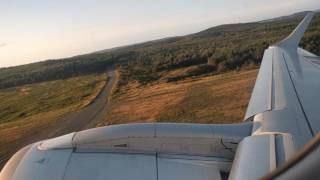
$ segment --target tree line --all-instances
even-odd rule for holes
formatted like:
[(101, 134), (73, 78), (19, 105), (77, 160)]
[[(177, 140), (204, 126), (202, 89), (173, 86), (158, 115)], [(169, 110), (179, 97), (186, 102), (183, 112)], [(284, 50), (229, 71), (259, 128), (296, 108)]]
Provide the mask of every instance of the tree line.
[[(165, 72), (181, 68), (190, 67), (184, 75), (169, 77), (167, 81), (176, 81), (191, 76), (196, 76), (208, 73), (212, 73), (216, 74), (227, 71), (245, 68), (255, 67), (260, 64), (264, 50), (270, 45), (282, 39), (291, 33), (303, 16), (298, 16), (270, 21), (251, 23), (233, 24), (217, 26), (198, 33), (185, 36), (170, 38), (122, 47), (74, 57), (56, 60), (49, 60), (37, 63), (7, 68), (0, 68), (0, 89), (26, 84), (71, 77), (86, 74), (102, 72), (117, 65), (121, 75), (121, 83), (125, 84), (131, 81), (138, 81), (142, 84), (146, 84), (158, 80)], [(320, 16), (318, 12), (300, 45), (304, 48), (316, 54), (320, 55)]]

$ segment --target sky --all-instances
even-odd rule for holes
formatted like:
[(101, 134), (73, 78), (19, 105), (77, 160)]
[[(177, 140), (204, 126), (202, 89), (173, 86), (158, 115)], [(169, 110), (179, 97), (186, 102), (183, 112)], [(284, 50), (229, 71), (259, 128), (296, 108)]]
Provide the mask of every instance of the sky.
[(110, 48), (125, 45), (172, 36), (183, 35), (197, 32), (213, 26), (229, 23), (249, 22), (287, 15), (300, 11), (320, 9), (320, 0), (0, 0), (0, 67), (6, 67), (30, 63), (48, 59), (54, 59), (73, 56)]

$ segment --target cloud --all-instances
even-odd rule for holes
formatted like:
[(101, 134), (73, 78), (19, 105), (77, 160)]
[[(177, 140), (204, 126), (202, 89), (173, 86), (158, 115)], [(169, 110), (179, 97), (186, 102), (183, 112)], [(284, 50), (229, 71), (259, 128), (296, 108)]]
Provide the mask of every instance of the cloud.
[(9, 44), (5, 42), (4, 43), (0, 43), (0, 48), (3, 47), (7, 46)]

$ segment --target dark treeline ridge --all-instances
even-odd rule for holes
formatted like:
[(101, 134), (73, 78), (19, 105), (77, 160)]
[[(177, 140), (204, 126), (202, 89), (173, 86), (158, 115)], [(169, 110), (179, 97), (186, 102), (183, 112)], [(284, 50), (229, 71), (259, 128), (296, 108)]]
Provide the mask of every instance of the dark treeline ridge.
[[(0, 69), (0, 89), (32, 83), (65, 78), (85, 74), (102, 72), (111, 67), (116, 66), (120, 69), (120, 84), (124, 84), (132, 80), (136, 80), (143, 84), (159, 79), (164, 72), (180, 68), (191, 67), (185, 74), (174, 77), (169, 77), (166, 81), (176, 81), (189, 76), (195, 76), (208, 73), (219, 73), (237, 69), (255, 67), (260, 63), (265, 48), (290, 34), (306, 13), (302, 12), (288, 17), (252, 23), (231, 24), (218, 26), (202, 31), (198, 33), (185, 36), (168, 38), (154, 41), (122, 47), (97, 52), (58, 60), (51, 60), (19, 66)], [(320, 55), (320, 14), (318, 13), (312, 23), (300, 45), (304, 48), (316, 54)]]
[(105, 54), (83, 55), (74, 57), (57, 60), (50, 60), (13, 67), (5, 68), (0, 68), (0, 89), (16, 86), (33, 83), (66, 78), (75, 76), (102, 72), (118, 63), (120, 63), (127, 60), (127, 57), (130, 57), (132, 53), (120, 53), (116, 54), (110, 53)]

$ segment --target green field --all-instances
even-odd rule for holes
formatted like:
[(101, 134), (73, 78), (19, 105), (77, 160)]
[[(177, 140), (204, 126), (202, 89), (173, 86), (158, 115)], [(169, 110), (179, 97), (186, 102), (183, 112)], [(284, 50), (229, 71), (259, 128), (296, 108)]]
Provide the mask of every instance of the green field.
[(7, 89), (0, 90), (0, 124), (20, 119), (22, 119), (45, 112), (54, 111), (64, 108), (72, 106), (73, 110), (79, 109), (90, 101), (92, 95), (97, 89), (103, 85), (106, 80), (104, 76), (100, 75), (87, 75), (63, 80), (59, 80), (51, 81), (35, 84), (26, 85)]
[(98, 74), (96, 75), (90, 75), (82, 76), (66, 79), (33, 84), (0, 90), (0, 168), (8, 158), (16, 151), (26, 145), (33, 142), (52, 137), (59, 129), (63, 129), (61, 118), (71, 112), (76, 111), (86, 106), (94, 100), (106, 83), (106, 74)]

